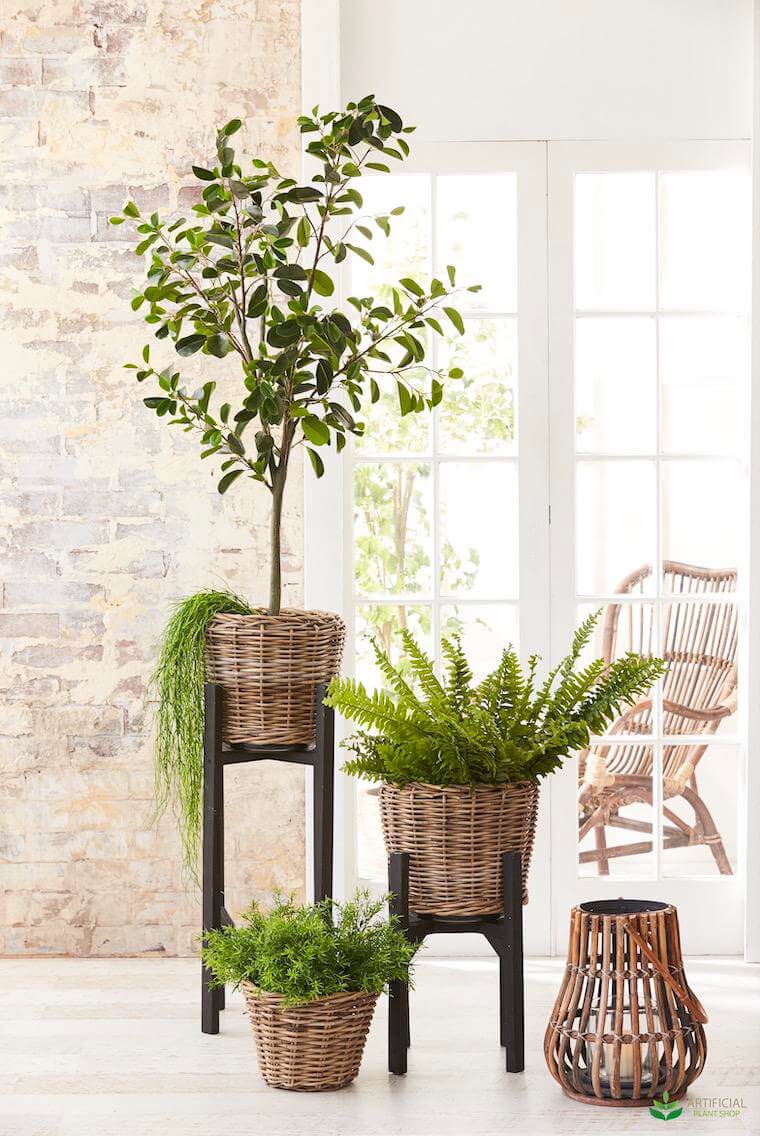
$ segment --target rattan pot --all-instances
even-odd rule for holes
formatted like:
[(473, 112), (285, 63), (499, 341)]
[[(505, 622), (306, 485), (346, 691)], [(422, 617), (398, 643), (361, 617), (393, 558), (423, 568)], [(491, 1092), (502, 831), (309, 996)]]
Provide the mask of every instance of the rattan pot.
[(307, 1003), (285, 1007), (280, 995), (262, 991), (251, 983), (243, 983), (243, 990), (256, 1043), (259, 1068), (266, 1083), (272, 1087), (307, 1092), (334, 1090), (347, 1086), (357, 1076), (377, 1000), (377, 994), (348, 992), (319, 998)]
[(207, 633), (206, 680), (221, 685), (224, 690), (223, 738), (228, 744), (277, 745), (290, 746), (311, 744), (315, 738), (315, 686), (330, 680), (339, 671), (345, 635), (345, 625), (338, 615), (328, 612), (285, 609), (277, 616), (270, 615), (262, 608), (251, 615), (219, 614), (210, 623)]
[(503, 785), (447, 786), (413, 783), (400, 787), (384, 783), (380, 790), (380, 807), (383, 832), (387, 853), (406, 852), (410, 853), (409, 908), (420, 914), (455, 917), (495, 914), (503, 911), (501, 858), (504, 851), (519, 851), (522, 859), (523, 904), (528, 902), (527, 881), (535, 834), (539, 793), (538, 784), (526, 781)]

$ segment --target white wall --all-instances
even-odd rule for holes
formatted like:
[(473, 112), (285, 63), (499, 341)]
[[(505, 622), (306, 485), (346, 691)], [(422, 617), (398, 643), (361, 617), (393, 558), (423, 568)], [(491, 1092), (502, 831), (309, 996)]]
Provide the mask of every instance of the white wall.
[(418, 125), (418, 138), (426, 140), (614, 139), (750, 138), (752, 122), (752, 0), (468, 0), (341, 0), (341, 94), (347, 100), (372, 92)]

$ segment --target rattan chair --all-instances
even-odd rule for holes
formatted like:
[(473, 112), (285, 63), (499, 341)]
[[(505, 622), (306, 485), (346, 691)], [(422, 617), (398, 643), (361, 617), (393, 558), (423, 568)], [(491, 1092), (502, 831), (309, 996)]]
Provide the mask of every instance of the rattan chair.
[[(663, 745), (663, 848), (708, 845), (722, 875), (733, 873), (719, 832), (697, 786), (696, 767), (709, 745), (703, 741), (690, 741), (687, 734), (712, 734), (736, 709), (737, 606), (729, 600), (710, 602), (707, 597), (736, 591), (736, 571), (704, 568), (668, 561), (663, 563), (663, 596), (673, 598), (662, 603), (662, 654), (668, 664), (662, 691), (662, 734), (670, 737), (684, 735), (684, 742)], [(609, 874), (609, 859), (649, 853), (652, 849), (652, 823), (620, 814), (626, 806), (641, 804), (652, 806), (653, 748), (651, 742), (630, 740), (631, 735), (651, 735), (652, 725), (652, 697), (633, 706), (616, 721), (609, 733), (627, 735), (629, 740), (594, 746), (580, 755), (579, 841), (594, 831), (596, 848), (579, 852), (580, 863), (597, 863), (600, 876)], [(603, 655), (607, 662), (627, 651), (651, 655), (655, 646), (655, 604), (609, 604), (603, 626)], [(639, 595), (646, 601), (645, 583), (653, 570), (647, 564), (627, 577), (617, 589), (618, 594)], [(648, 834), (651, 839), (620, 845), (607, 845), (608, 827)], [(691, 825), (666, 804), (678, 797), (688, 805), (694, 819)], [(700, 602), (678, 601), (679, 596), (706, 597)]]

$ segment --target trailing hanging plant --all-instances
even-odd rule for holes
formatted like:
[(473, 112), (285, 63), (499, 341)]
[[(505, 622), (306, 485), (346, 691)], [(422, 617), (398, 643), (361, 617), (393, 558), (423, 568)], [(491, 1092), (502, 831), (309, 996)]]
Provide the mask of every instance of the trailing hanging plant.
[(325, 702), (364, 728), (343, 744), (356, 755), (344, 765), (345, 772), (371, 780), (403, 785), (413, 782), (437, 785), (498, 784), (527, 780), (536, 781), (557, 769), (565, 757), (586, 747), (592, 734), (600, 734), (618, 716), (623, 705), (633, 705), (665, 671), (663, 660), (629, 653), (608, 665), (600, 658), (583, 667), (578, 665), (599, 616), (598, 612), (590, 616), (575, 633), (570, 653), (540, 684), (535, 683), (540, 656), (532, 655), (525, 671), (512, 645), (506, 648), (496, 669), (477, 685), (459, 640), (443, 640), (446, 676), (439, 681), (432, 662), (407, 630), (400, 632), (411, 680), (402, 675), (377, 643), (373, 642), (376, 661), (393, 694), (383, 691), (367, 692), (362, 684), (349, 678), (333, 678)]
[[(304, 445), (317, 478), (324, 474), (323, 446), (343, 450), (347, 434), (362, 435), (362, 407), (381, 398), (381, 380), (394, 382), (402, 415), (429, 409), (441, 401), (444, 379), (463, 377), (458, 366), (445, 371), (425, 366), (425, 335), (443, 335), (439, 310), (461, 335), (465, 324), (450, 298), (457, 292), (454, 266), (425, 286), (408, 276), (399, 280), (387, 305), (370, 296), (349, 296), (343, 308), (332, 302), (334, 268), (351, 256), (373, 263), (370, 245), (377, 230), (387, 236), (402, 206), (379, 215), (365, 215), (357, 180), (366, 172), (389, 172), (388, 161), (402, 162), (410, 152), (406, 137), (412, 130), (396, 112), (368, 96), (342, 110), (299, 117), (300, 132), (312, 136), (305, 149), (320, 168), (306, 184), (283, 176), (271, 162), (255, 157), (251, 173), (238, 164), (231, 140), (242, 124), (235, 118), (217, 131), (216, 153), (210, 167), (192, 166), (203, 189), (191, 222), (182, 216), (169, 222), (156, 213), (144, 217), (134, 202), (128, 202), (112, 224), (134, 223), (141, 238), (135, 252), (149, 255), (146, 286), (131, 301), (159, 340), (171, 340), (178, 355), (236, 356), (244, 383), (238, 403), (212, 407), (213, 380), (191, 393), (174, 363), (153, 364), (149, 345), (143, 349), (142, 363), (130, 363), (138, 381), (155, 380), (159, 390), (143, 400), (151, 411), (199, 437), (202, 457), (221, 458), (219, 490), (223, 494), (241, 475), (263, 484), (271, 494), (271, 561), (269, 614), (278, 615), (281, 602), (280, 534), (283, 499), (290, 459), (297, 446)], [(429, 376), (424, 389), (415, 384), (420, 371)], [(253, 437), (245, 430), (254, 422)]]
[(278, 898), (273, 909), (266, 913), (255, 903), (243, 914), (237, 925), (207, 932), (202, 957), (216, 985), (251, 983), (260, 990), (279, 994), (287, 1007), (343, 992), (361, 992), (381, 994), (393, 980), (408, 981), (408, 967), (419, 945), (407, 941), (394, 916), (385, 921), (377, 918), (385, 903), (385, 899), (371, 900), (367, 892), (357, 892), (353, 899), (342, 904), (330, 899), (306, 906), (297, 906), (290, 900)]
[(227, 591), (207, 591), (191, 596), (177, 605), (163, 632), (158, 662), (150, 683), (150, 694), (156, 699), (155, 784), (156, 818), (171, 804), (178, 825), (185, 864), (191, 875), (196, 876), (200, 842), (203, 781), (203, 746), (206, 631), (211, 620), (219, 613), (251, 614), (252, 610), (243, 599)]

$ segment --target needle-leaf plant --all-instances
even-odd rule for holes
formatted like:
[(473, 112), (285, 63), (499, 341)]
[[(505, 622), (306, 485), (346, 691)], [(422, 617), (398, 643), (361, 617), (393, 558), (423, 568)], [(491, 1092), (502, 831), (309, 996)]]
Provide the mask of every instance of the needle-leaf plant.
[(501, 784), (525, 780), (536, 781), (556, 770), (566, 757), (586, 747), (592, 735), (600, 735), (625, 707), (641, 699), (666, 669), (662, 659), (629, 653), (609, 664), (600, 659), (581, 666), (581, 655), (590, 640), (599, 612), (586, 619), (575, 633), (569, 654), (540, 682), (536, 681), (540, 657), (533, 654), (524, 670), (512, 645), (504, 649), (498, 666), (477, 685), (459, 639), (444, 640), (445, 675), (439, 680), (432, 662), (407, 630), (401, 632), (408, 676), (404, 677), (377, 642), (373, 643), (376, 662), (389, 689), (368, 692), (361, 683), (349, 678), (333, 678), (325, 702), (362, 728), (343, 744), (353, 755), (344, 766), (345, 771), (359, 777), (401, 786), (413, 782), (443, 786), (455, 784)]
[(237, 402), (215, 403), (213, 379), (190, 391), (175, 360), (155, 361), (147, 344), (138, 363), (128, 363), (140, 383), (150, 380), (157, 388), (142, 400), (151, 411), (199, 438), (202, 458), (218, 458), (220, 494), (242, 477), (261, 483), (271, 494), (271, 558), (269, 613), (278, 615), (281, 602), (281, 514), (290, 458), (297, 447), (304, 446), (317, 478), (324, 474), (323, 448), (343, 449), (347, 436), (363, 434), (362, 409), (380, 398), (382, 383), (394, 382), (401, 415), (432, 409), (442, 399), (444, 379), (462, 377), (461, 368), (437, 369), (425, 365), (427, 336), (444, 334), (440, 315), (461, 335), (465, 325), (451, 298), (457, 291), (454, 266), (428, 283), (402, 276), (384, 303), (369, 295), (347, 297), (343, 305), (335, 301), (335, 277), (341, 263), (354, 256), (373, 264), (373, 236), (388, 235), (401, 206), (379, 215), (365, 214), (359, 185), (363, 173), (385, 173), (409, 156), (408, 127), (394, 110), (368, 96), (342, 110), (320, 114), (318, 108), (298, 119), (315, 172), (308, 182), (284, 176), (271, 161), (257, 157), (246, 167), (238, 160), (232, 141), (242, 122), (235, 118), (217, 131), (215, 153), (209, 164), (192, 166), (201, 191), (191, 219), (144, 215), (132, 200), (110, 222), (134, 224), (140, 237), (135, 252), (146, 257), (146, 283), (131, 302), (159, 341), (168, 341), (181, 359), (197, 354), (219, 360), (235, 356), (242, 382)]
[(255, 903), (243, 914), (237, 925), (207, 932), (202, 957), (216, 985), (251, 983), (261, 990), (281, 995), (285, 1005), (302, 1004), (322, 997), (344, 992), (382, 993), (393, 980), (408, 981), (410, 963), (419, 946), (406, 939), (394, 916), (387, 920), (378, 918), (385, 899), (371, 900), (367, 892), (357, 892), (352, 899), (342, 904), (330, 899), (306, 906), (296, 906), (291, 899), (277, 898), (274, 907), (266, 913)]

